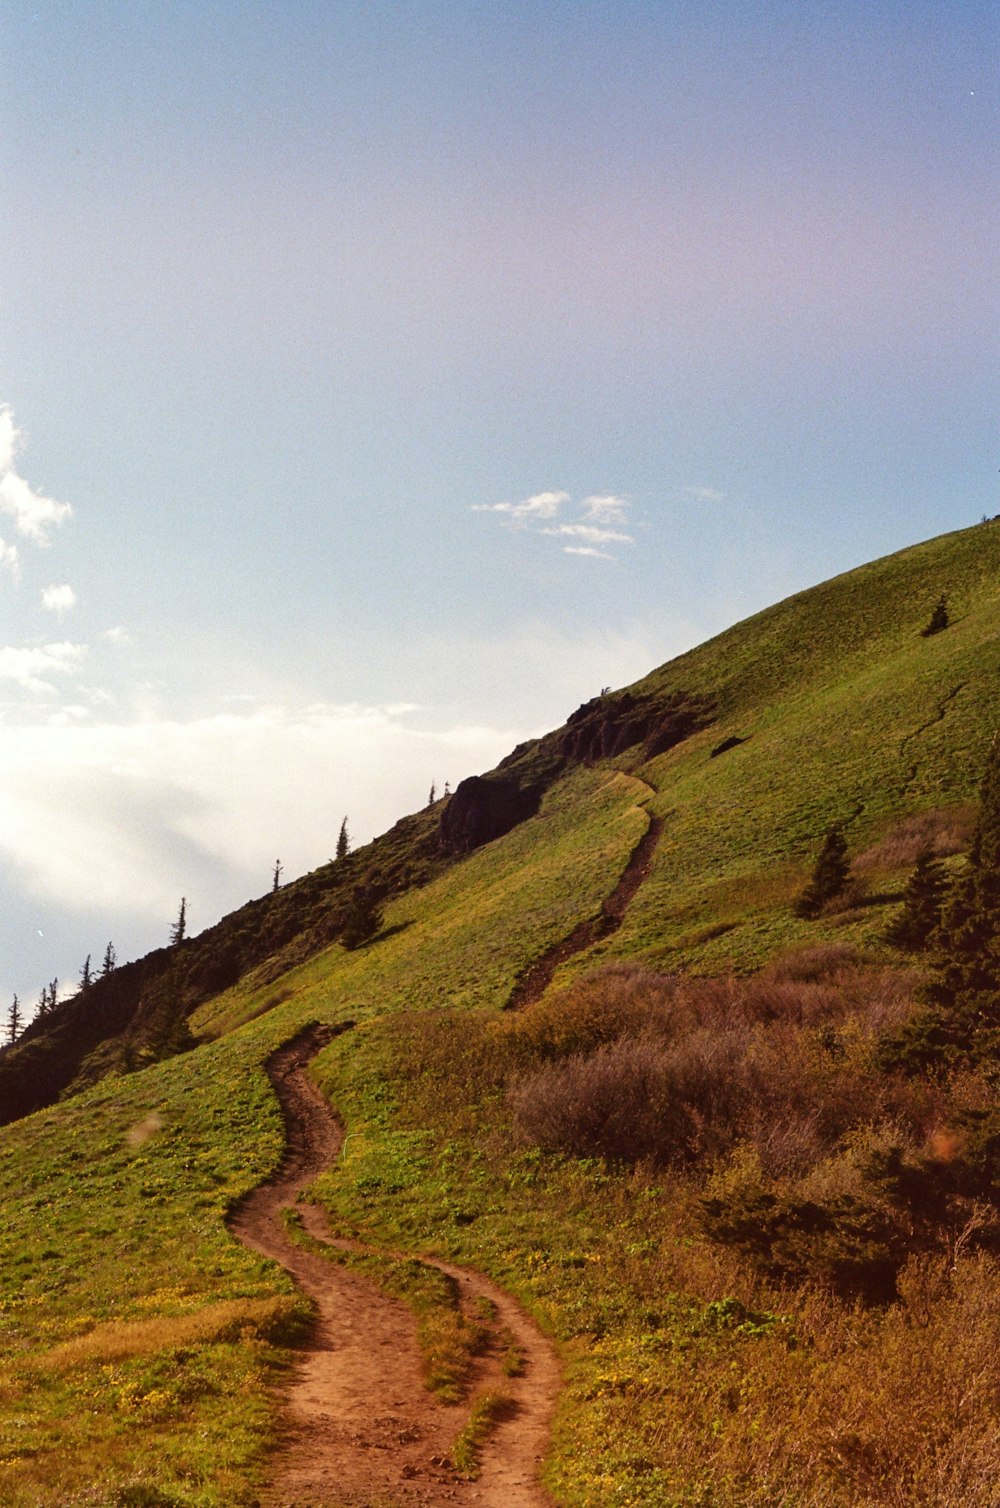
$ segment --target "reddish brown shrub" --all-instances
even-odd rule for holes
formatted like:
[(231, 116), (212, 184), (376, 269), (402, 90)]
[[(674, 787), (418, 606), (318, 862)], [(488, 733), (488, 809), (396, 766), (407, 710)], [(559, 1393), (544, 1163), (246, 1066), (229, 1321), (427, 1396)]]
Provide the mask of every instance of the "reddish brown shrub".
[(912, 866), (921, 852), (928, 848), (936, 857), (944, 857), (966, 851), (969, 845), (975, 823), (975, 809), (971, 807), (952, 807), (933, 810), (905, 819), (896, 824), (879, 840), (856, 858), (853, 867), (861, 872), (879, 869), (891, 870)]

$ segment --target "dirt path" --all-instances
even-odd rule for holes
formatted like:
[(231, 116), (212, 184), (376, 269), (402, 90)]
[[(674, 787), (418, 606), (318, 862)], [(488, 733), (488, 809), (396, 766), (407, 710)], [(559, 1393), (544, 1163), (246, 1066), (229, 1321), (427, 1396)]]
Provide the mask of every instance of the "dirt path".
[[(479, 1274), (444, 1263), (430, 1262), (455, 1281), (463, 1307), (485, 1297), (495, 1306), (495, 1342), (478, 1361), (469, 1396), (487, 1387), (503, 1388), (513, 1405), (484, 1448), (479, 1480), (469, 1483), (450, 1468), (449, 1453), (467, 1418), (468, 1406), (440, 1405), (424, 1385), (412, 1311), (371, 1284), (287, 1237), (281, 1211), (296, 1206), (310, 1236), (336, 1247), (319, 1207), (296, 1203), (299, 1192), (336, 1158), (342, 1141), (342, 1127), (305, 1071), (310, 1058), (333, 1036), (333, 1029), (314, 1025), (273, 1055), (266, 1066), (286, 1121), (287, 1151), (277, 1175), (241, 1201), (230, 1216), (230, 1229), (247, 1246), (279, 1262), (318, 1306), (318, 1320), (308, 1343), (299, 1354), (285, 1402), (288, 1443), (278, 1456), (266, 1503), (279, 1508), (406, 1508), (412, 1505), (454, 1505), (458, 1508), (543, 1508), (552, 1501), (537, 1483), (538, 1464), (545, 1450), (561, 1378), (554, 1350), (514, 1299)], [(520, 1377), (504, 1378), (499, 1360), (504, 1329), (513, 1337), (525, 1361)]]
[(597, 915), (581, 923), (570, 933), (527, 967), (517, 979), (505, 1006), (508, 1010), (522, 1008), (541, 998), (559, 966), (569, 958), (608, 936), (620, 927), (629, 903), (650, 872), (653, 856), (664, 826), (662, 817), (650, 817), (647, 830), (634, 849), (614, 889), (603, 902)]

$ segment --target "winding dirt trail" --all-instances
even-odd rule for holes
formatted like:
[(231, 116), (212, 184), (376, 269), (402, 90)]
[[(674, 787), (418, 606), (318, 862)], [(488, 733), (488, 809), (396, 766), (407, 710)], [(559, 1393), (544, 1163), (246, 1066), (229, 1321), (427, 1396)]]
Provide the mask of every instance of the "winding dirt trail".
[[(286, 1154), (276, 1175), (237, 1204), (229, 1219), (230, 1230), (248, 1247), (279, 1262), (317, 1305), (318, 1318), (308, 1344), (299, 1352), (285, 1402), (287, 1445), (277, 1456), (271, 1486), (262, 1501), (274, 1508), (408, 1508), (412, 1505), (454, 1505), (459, 1508), (544, 1508), (552, 1502), (537, 1481), (561, 1380), (554, 1349), (513, 1298), (480, 1274), (442, 1262), (427, 1261), (454, 1281), (463, 1309), (484, 1298), (494, 1305), (493, 1341), (476, 1364), (468, 1395), (494, 1387), (510, 1396), (513, 1406), (482, 1449), (480, 1478), (470, 1483), (451, 1468), (449, 1454), (468, 1416), (468, 1404), (449, 1407), (438, 1403), (424, 1384), (411, 1310), (363, 1279), (288, 1238), (281, 1211), (295, 1207), (311, 1237), (348, 1250), (350, 1244), (333, 1240), (319, 1206), (297, 1203), (299, 1193), (337, 1157), (344, 1136), (339, 1122), (305, 1071), (309, 1060), (335, 1034), (331, 1027), (312, 1026), (271, 1056), (266, 1067), (286, 1122)], [(499, 1358), (508, 1343), (506, 1330), (524, 1357), (521, 1376), (503, 1377)]]
[(527, 967), (516, 980), (504, 1008), (508, 1010), (520, 1009), (540, 999), (550, 983), (558, 967), (568, 959), (618, 930), (622, 923), (629, 903), (650, 872), (653, 856), (663, 830), (664, 820), (651, 815), (647, 829), (636, 845), (615, 887), (602, 903), (597, 915), (586, 920)]

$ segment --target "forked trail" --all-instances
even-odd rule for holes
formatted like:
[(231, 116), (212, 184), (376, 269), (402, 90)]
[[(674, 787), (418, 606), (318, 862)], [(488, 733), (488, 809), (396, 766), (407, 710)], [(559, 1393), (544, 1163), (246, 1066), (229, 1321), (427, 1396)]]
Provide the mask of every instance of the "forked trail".
[[(286, 1119), (286, 1153), (277, 1175), (241, 1201), (230, 1216), (230, 1229), (247, 1246), (281, 1263), (317, 1305), (318, 1318), (308, 1343), (298, 1354), (286, 1400), (287, 1444), (275, 1459), (275, 1470), (265, 1502), (278, 1508), (408, 1508), (412, 1505), (476, 1505), (480, 1508), (542, 1508), (551, 1501), (538, 1482), (539, 1461), (545, 1452), (561, 1377), (554, 1350), (516, 1301), (480, 1274), (435, 1261), (430, 1263), (454, 1280), (463, 1309), (484, 1298), (494, 1305), (496, 1341), (478, 1359), (469, 1394), (493, 1387), (508, 1394), (513, 1404), (482, 1450), (481, 1473), (474, 1483), (461, 1478), (450, 1465), (450, 1451), (467, 1418), (469, 1405), (443, 1406), (424, 1385), (412, 1311), (362, 1278), (288, 1238), (281, 1213), (294, 1205), (312, 1237), (337, 1247), (318, 1206), (296, 1203), (299, 1192), (336, 1158), (342, 1141), (341, 1126), (305, 1071), (309, 1060), (330, 1037), (330, 1028), (311, 1027), (274, 1054), (266, 1066)], [(524, 1360), (520, 1376), (503, 1377), (499, 1353), (512, 1337)]]

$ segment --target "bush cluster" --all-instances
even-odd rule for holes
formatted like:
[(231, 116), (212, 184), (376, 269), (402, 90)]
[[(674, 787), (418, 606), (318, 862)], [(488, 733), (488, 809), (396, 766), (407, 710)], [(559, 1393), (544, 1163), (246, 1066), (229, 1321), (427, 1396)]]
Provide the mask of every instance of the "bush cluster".
[[(898, 1270), (913, 1253), (942, 1249), (980, 1206), (1000, 1203), (1000, 1128), (985, 1080), (972, 1071), (934, 1080), (883, 1070), (878, 1044), (914, 1016), (918, 977), (913, 971), (872, 967), (846, 947), (822, 947), (786, 958), (754, 978), (686, 979), (623, 965), (597, 972), (527, 1011), (507, 1028), (508, 1102), (516, 1138), (543, 1150), (621, 1165), (645, 1164), (687, 1169), (703, 1190), (703, 1222), (710, 1236), (748, 1252), (773, 1278), (818, 1280), (841, 1294), (881, 1303), (893, 1297)], [(978, 1244), (993, 1240), (998, 1228), (992, 1213), (976, 1221)]]

